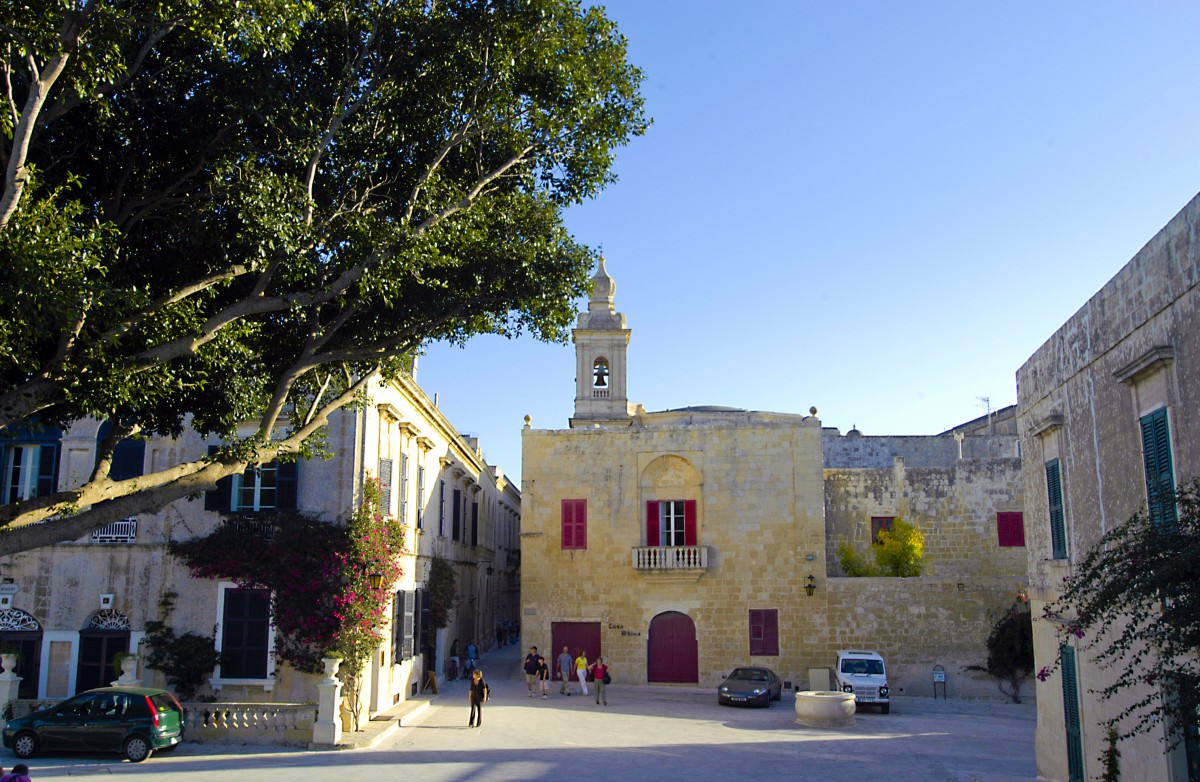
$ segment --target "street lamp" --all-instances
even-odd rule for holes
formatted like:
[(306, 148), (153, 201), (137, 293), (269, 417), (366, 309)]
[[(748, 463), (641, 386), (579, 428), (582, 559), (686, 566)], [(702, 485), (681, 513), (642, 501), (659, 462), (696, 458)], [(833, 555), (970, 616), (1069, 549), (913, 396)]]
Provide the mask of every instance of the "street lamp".
[(807, 576), (804, 588), (807, 596), (812, 597), (816, 591), (815, 577), (811, 574)]

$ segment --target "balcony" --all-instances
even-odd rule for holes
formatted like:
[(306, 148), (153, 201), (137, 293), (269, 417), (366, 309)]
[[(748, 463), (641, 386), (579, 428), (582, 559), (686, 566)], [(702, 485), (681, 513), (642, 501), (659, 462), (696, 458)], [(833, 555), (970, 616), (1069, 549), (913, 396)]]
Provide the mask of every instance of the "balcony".
[(92, 532), (90, 538), (92, 544), (126, 544), (135, 542), (137, 533), (137, 517), (127, 517), (113, 522)]
[(645, 546), (632, 548), (633, 567), (636, 571), (653, 572), (682, 572), (701, 573), (708, 568), (708, 546), (685, 546), (665, 547)]

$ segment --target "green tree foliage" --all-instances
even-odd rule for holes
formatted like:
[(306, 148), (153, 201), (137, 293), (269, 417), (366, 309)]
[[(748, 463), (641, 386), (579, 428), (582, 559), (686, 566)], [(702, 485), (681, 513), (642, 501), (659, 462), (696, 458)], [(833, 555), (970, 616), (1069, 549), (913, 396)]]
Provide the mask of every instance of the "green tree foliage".
[[(1108, 532), (1085, 554), (1063, 586), (1059, 600), (1045, 607), (1044, 620), (1057, 623), (1060, 645), (1073, 642), (1099, 666), (1111, 672), (1111, 682), (1097, 691), (1102, 700), (1112, 700), (1122, 708), (1103, 724), (1121, 739), (1161, 729), (1161, 725), (1196, 727), (1200, 713), (1200, 566), (1200, 480), (1179, 488), (1173, 495), (1178, 517), (1167, 523), (1154, 519), (1144, 509)], [(1050, 677), (1061, 661), (1061, 657), (1037, 673), (1041, 681)], [(1169, 746), (1183, 739), (1184, 729), (1172, 731)]]
[(924, 563), (924, 534), (920, 530), (897, 517), (893, 521), (891, 530), (880, 530), (877, 541), (872, 547), (874, 562), (868, 562), (865, 556), (850, 544), (845, 542), (839, 544), (836, 550), (843, 573), (849, 577), (887, 576), (892, 577), (914, 577), (922, 575)]
[(1004, 613), (994, 625), (987, 640), (987, 666), (966, 666), (965, 670), (981, 671), (996, 679), (998, 688), (1015, 703), (1021, 703), (1020, 690), (1022, 682), (1032, 673), (1035, 664), (1034, 659), (1032, 621), (1028, 603), (1023, 599), (1018, 599)]
[[(594, 197), (612, 180), (613, 152), (646, 129), (638, 70), (627, 62), (625, 40), (599, 7), (584, 9), (574, 0), (64, 0), (43, 3), (0, 0), (7, 94), (0, 118), (0, 429), (32, 424), (63, 425), (87, 415), (113, 424), (92, 476), (79, 488), (0, 507), (0, 555), (77, 537), (98, 526), (208, 489), (248, 465), (307, 454), (333, 411), (361, 400), (371, 377), (401, 374), (422, 345), (437, 339), (460, 343), (481, 332), (562, 341), (574, 317), (573, 299), (585, 294), (595, 252), (573, 241), (561, 222), (564, 207)], [(124, 437), (177, 433), (186, 425), (227, 443), (218, 455), (121, 482), (108, 479), (112, 448)], [(256, 432), (239, 438), (237, 426), (258, 421)]]
[(456, 599), (456, 581), (453, 567), (450, 562), (440, 555), (434, 555), (431, 560), (427, 583), (430, 594), (430, 620), (433, 629), (441, 629), (447, 625)]

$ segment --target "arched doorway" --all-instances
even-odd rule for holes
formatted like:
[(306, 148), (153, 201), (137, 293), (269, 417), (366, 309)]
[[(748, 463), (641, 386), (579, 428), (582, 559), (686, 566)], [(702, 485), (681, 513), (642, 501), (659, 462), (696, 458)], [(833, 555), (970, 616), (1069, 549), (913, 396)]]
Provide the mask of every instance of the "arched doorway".
[(115, 659), (118, 654), (129, 652), (130, 636), (130, 623), (125, 615), (113, 609), (102, 609), (93, 614), (87, 629), (81, 631), (76, 680), (76, 692), (82, 692), (94, 688), (108, 686), (119, 674), (115, 667)]
[(18, 697), (24, 699), (33, 699), (38, 697), (38, 692), (41, 654), (42, 628), (33, 616), (19, 609), (9, 608), (0, 611), (0, 647), (3, 651), (17, 653), (16, 674), (22, 677), (19, 686)]
[(672, 611), (656, 615), (649, 625), (647, 681), (663, 683), (698, 683), (698, 646), (696, 628), (692, 619), (684, 614)]

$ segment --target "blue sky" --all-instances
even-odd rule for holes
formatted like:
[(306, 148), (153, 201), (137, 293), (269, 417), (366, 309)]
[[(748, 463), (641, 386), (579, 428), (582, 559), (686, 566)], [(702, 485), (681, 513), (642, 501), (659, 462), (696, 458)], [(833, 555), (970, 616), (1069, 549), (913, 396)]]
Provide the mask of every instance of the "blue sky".
[[(1200, 190), (1200, 2), (869, 2), (622, 0), (604, 4), (629, 41), (630, 60), (645, 71), (644, 95), (655, 125), (619, 153), (616, 184), (566, 217), (578, 240), (603, 248), (630, 329), (628, 398), (651, 411), (707, 403), (793, 413), (816, 406), (825, 425), (872, 434), (934, 434), (985, 413), (979, 397), (990, 397), (993, 409), (1016, 402), (1015, 370)], [(479, 436), (487, 461), (519, 477), (521, 419), (529, 413), (536, 428), (566, 428), (574, 397), (574, 347), (488, 337), (473, 339), (465, 349), (434, 344), (420, 361), (418, 380), (462, 433)]]

